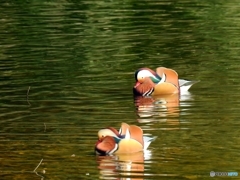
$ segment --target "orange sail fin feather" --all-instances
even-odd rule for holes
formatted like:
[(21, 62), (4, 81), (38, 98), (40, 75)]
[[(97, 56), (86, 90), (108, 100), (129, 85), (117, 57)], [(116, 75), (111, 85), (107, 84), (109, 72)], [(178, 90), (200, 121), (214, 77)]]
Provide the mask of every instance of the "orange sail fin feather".
[(143, 145), (141, 146), (144, 146), (143, 137), (143, 130), (139, 127), (135, 125), (130, 125), (129, 131), (130, 135), (130, 138), (135, 140), (139, 142), (141, 144)]
[(176, 87), (178, 90), (179, 88), (178, 76), (177, 72), (171, 69), (166, 68), (162, 67), (160, 67), (156, 69), (157, 74), (162, 78), (164, 75), (165, 77), (165, 81), (166, 83), (170, 83)]

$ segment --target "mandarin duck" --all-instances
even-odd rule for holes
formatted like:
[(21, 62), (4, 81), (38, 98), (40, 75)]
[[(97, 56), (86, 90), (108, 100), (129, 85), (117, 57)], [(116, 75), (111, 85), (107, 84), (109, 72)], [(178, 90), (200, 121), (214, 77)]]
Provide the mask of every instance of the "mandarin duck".
[(98, 138), (99, 138), (96, 144), (95, 145), (95, 152), (102, 155), (117, 154), (134, 153), (146, 150), (152, 141), (156, 139), (156, 137), (153, 137), (143, 136), (143, 130), (139, 127), (135, 125), (129, 125), (126, 123), (122, 123), (122, 125), (119, 131), (112, 127), (107, 128), (99, 130), (98, 134)]
[(189, 88), (194, 84), (198, 82), (199, 81), (189, 81), (182, 79), (178, 79), (178, 75), (177, 72), (171, 69), (163, 67), (157, 67), (156, 72), (148, 68), (142, 68), (138, 69), (135, 73), (135, 77), (136, 83), (134, 87), (133, 88), (133, 93), (136, 95), (140, 95), (144, 96), (155, 95), (172, 94), (176, 93), (183, 94), (188, 91)]

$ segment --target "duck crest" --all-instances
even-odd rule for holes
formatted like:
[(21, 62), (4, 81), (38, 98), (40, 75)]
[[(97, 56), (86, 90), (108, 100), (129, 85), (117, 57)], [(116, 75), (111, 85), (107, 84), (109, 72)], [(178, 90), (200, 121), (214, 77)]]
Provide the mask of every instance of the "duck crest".
[(117, 134), (115, 135), (119, 137), (120, 135), (118, 131), (114, 128), (112, 127), (110, 127), (106, 128), (110, 130), (114, 132), (113, 133)]
[(99, 140), (103, 139), (105, 136), (110, 135), (108, 136), (116, 137), (120, 138), (121, 136), (118, 131), (114, 128), (112, 127), (107, 127), (109, 128), (102, 129), (98, 131), (98, 136)]

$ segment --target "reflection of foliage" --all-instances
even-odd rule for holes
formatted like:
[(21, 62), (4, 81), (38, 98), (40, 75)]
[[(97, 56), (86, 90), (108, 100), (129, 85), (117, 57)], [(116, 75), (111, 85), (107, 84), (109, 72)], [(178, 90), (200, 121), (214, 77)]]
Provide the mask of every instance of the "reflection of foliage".
[[(185, 58), (194, 57), (199, 55), (209, 53), (213, 54), (221, 48), (222, 56), (227, 48), (226, 45), (229, 41), (229, 38), (218, 39), (223, 35), (229, 36), (226, 26), (231, 26), (231, 21), (224, 20), (225, 15), (230, 15), (235, 12), (233, 7), (213, 1), (209, 2), (188, 1), (184, 2), (178, 1), (167, 2), (135, 1), (129, 1), (119, 2), (111, 1), (81, 2), (72, 0), (67, 2), (63, 1), (54, 3), (35, 1), (30, 3), (14, 1), (11, 3), (5, 3), (2, 7), (3, 12), (0, 14), (7, 14), (7, 18), (14, 22), (10, 26), (10, 34), (21, 40), (21, 46), (30, 47), (25, 49), (29, 54), (33, 53), (39, 57), (39, 60), (45, 58), (58, 56), (60, 52), (56, 49), (62, 49), (62, 56), (71, 51), (72, 55), (64, 58), (73, 61), (81, 63), (87, 69), (97, 67), (101, 67), (106, 69), (110, 67), (119, 67), (123, 64), (130, 62), (134, 63), (139, 62), (152, 61), (152, 64), (157, 64), (156, 60), (161, 59), (165, 60), (167, 58), (172, 61), (168, 61), (169, 66), (174, 63), (174, 59), (181, 59), (186, 62)], [(194, 63), (199, 63), (200, 59), (195, 59)], [(107, 64), (106, 59), (111, 59)], [(191, 59), (187, 63), (193, 63)], [(4, 10), (5, 6), (9, 9)], [(39, 48), (44, 46), (46, 49)]]
[[(231, 52), (233, 60), (238, 56), (238, 52), (233, 49), (238, 47), (238, 37), (235, 30), (238, 21), (237, 17), (229, 19), (234, 14), (236, 14), (237, 9), (225, 2), (207, 1), (190, 1), (154, 2), (142, 0), (142, 1), (103, 1), (91, 2), (85, 1), (81, 2), (72, 0), (68, 1), (63, 0), (59, 2), (34, 1), (30, 3), (26, 1), (13, 1), (10, 3), (4, 3), (0, 6), (2, 19), (1, 31), (5, 33), (2, 42), (6, 48), (1, 49), (1, 57), (11, 54), (14, 63), (17, 60), (20, 67), (22, 61), (33, 59), (37, 63), (30, 67), (32, 69), (44, 69), (50, 73), (58, 74), (58, 76), (66, 76), (73, 78), (80, 73), (85, 74), (97, 75), (107, 71), (117, 71), (124, 69), (129, 72), (141, 66), (149, 66), (153, 68), (161, 66), (173, 67), (177, 65), (184, 69), (186, 63), (190, 66), (198, 64), (200, 69), (205, 66), (217, 67), (220, 61), (226, 67), (233, 63), (230, 61), (225, 61)], [(25, 72), (30, 72), (27, 67)], [(61, 71), (57, 68), (61, 66)], [(203, 59), (210, 60), (205, 62)], [(55, 75), (52, 78), (56, 79)]]

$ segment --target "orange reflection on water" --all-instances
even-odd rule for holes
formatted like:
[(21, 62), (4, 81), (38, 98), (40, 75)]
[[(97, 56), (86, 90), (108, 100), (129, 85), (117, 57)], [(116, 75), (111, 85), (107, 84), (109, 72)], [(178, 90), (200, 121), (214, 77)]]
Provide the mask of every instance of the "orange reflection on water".
[[(170, 123), (179, 123), (178, 119), (180, 111), (179, 108), (179, 94), (170, 94), (172, 95), (168, 95), (154, 96), (155, 97), (149, 96), (150, 97), (136, 96), (134, 100), (138, 116), (141, 118), (137, 120), (140, 122), (145, 122), (156, 121), (156, 117), (167, 117), (165, 118), (167, 119), (160, 119), (166, 121), (167, 121), (170, 116), (172, 120), (169, 120), (169, 124)], [(176, 117), (176, 120), (172, 119)]]
[(106, 179), (110, 179), (114, 177), (118, 179), (124, 180), (127, 179), (131, 178), (133, 180), (142, 180), (144, 176), (144, 159), (146, 159), (146, 155), (144, 158), (144, 153), (142, 152), (137, 152), (139, 153), (128, 154), (124, 154), (108, 156), (98, 156), (97, 159), (98, 164), (98, 168), (100, 171), (100, 178)]

